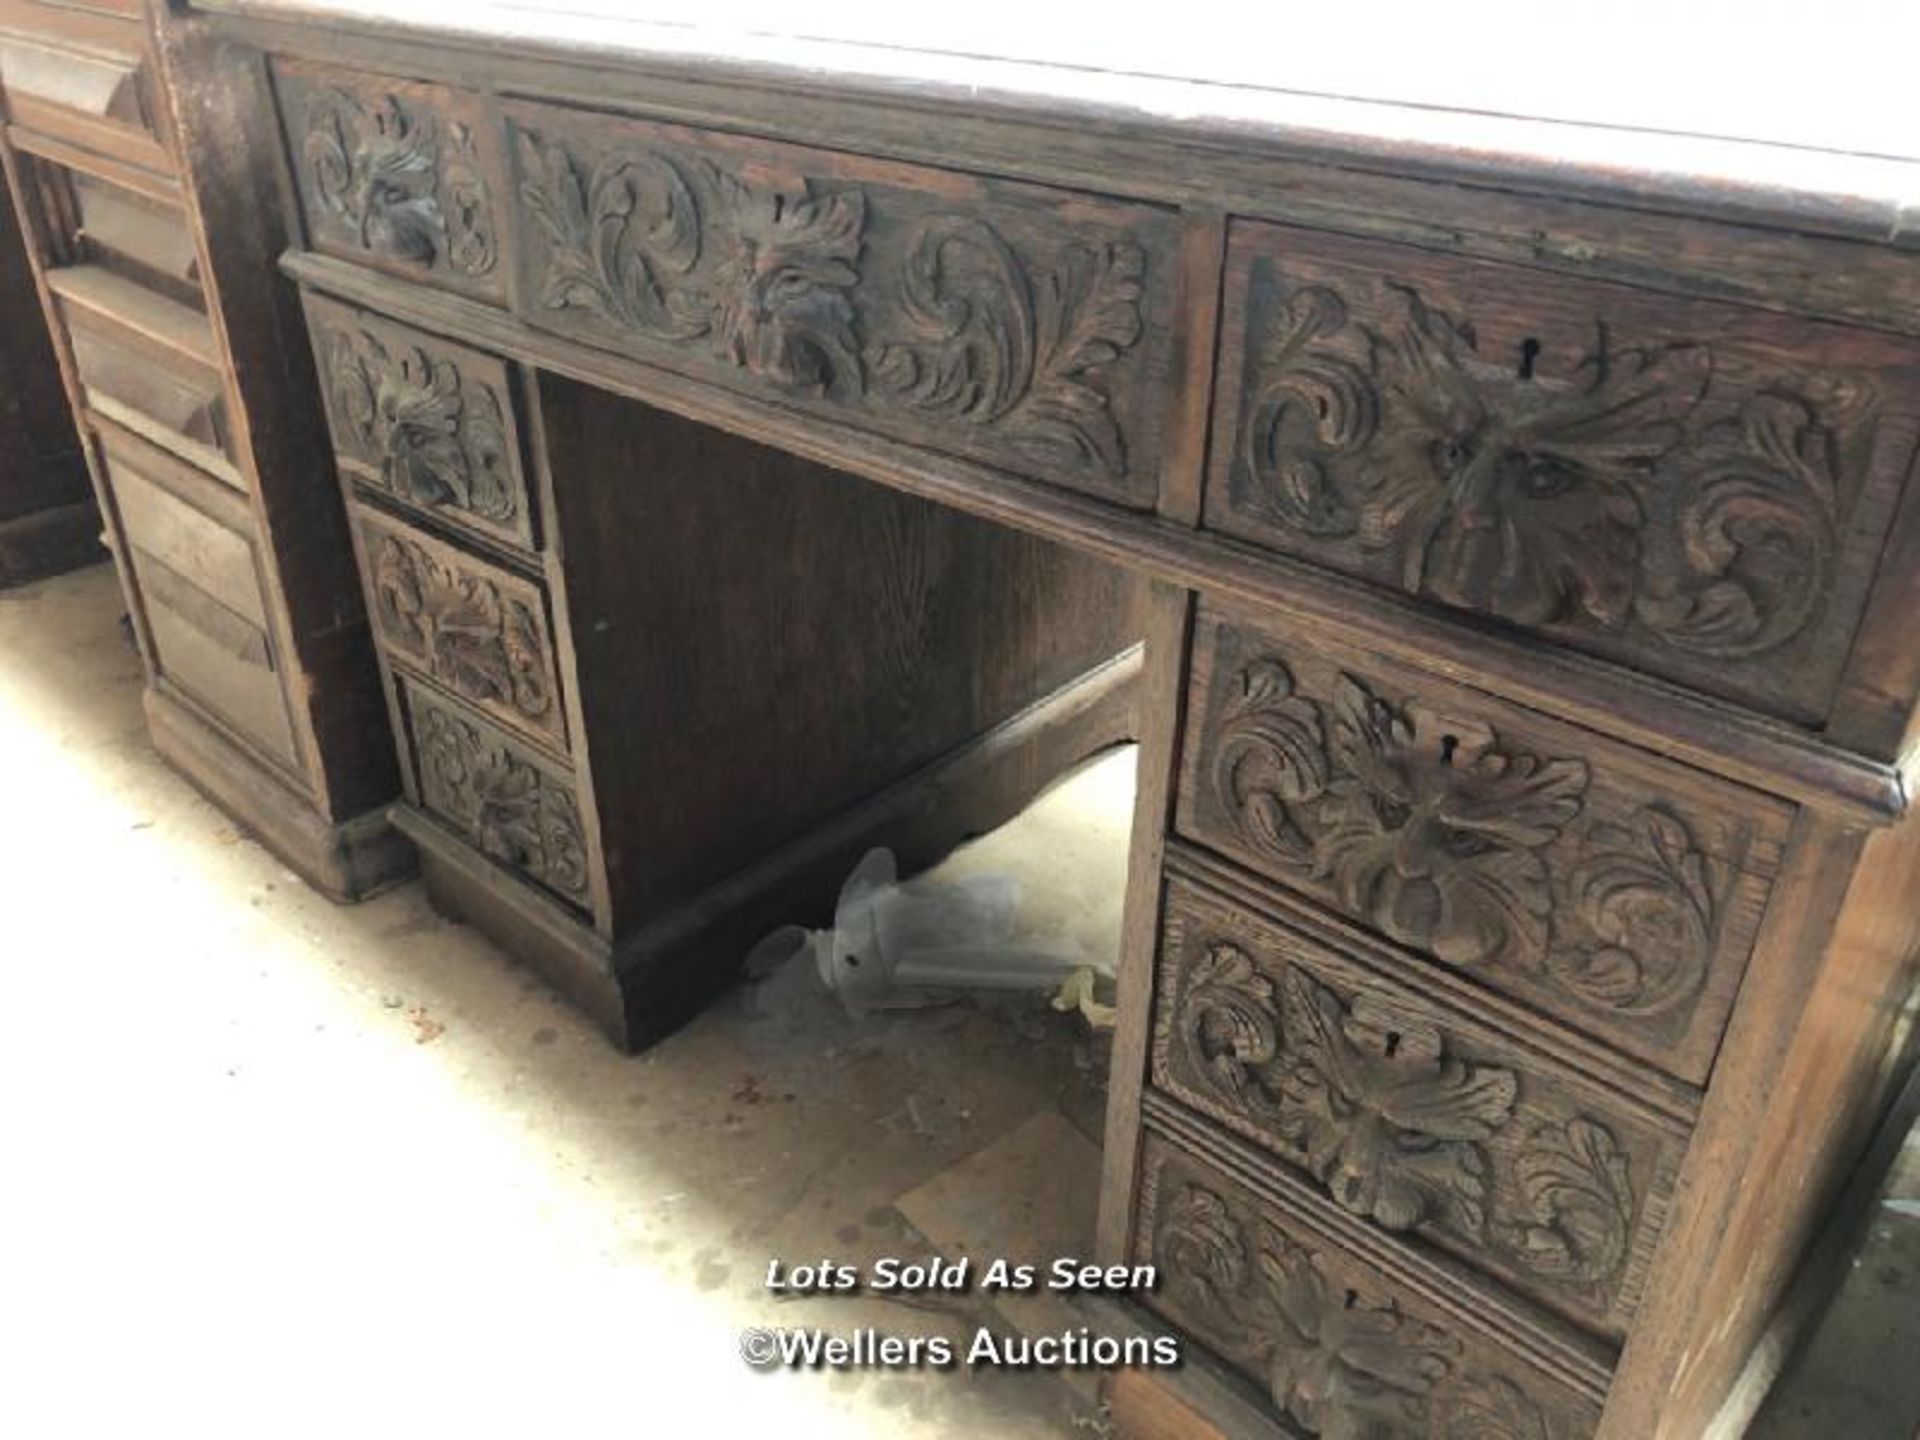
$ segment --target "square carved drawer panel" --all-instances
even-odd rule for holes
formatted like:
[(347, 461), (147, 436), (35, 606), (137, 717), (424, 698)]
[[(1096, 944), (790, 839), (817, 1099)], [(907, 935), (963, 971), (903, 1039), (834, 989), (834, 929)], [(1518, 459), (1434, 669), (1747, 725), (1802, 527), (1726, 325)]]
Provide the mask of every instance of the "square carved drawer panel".
[(479, 97), (438, 87), (279, 59), (273, 66), (279, 107), (309, 244), (317, 251), (498, 304), (505, 298), (506, 278), (501, 260), (494, 180), (500, 169)]
[(515, 310), (529, 325), (1030, 477), (1146, 508), (1154, 502), (1170, 387), (1176, 217), (1168, 210), (1019, 183), (705, 131), (529, 104), (504, 105), (514, 183)]
[(495, 862), (583, 910), (590, 904), (588, 851), (573, 779), (569, 771), (425, 686), (403, 677), (399, 686), (420, 804)]
[(535, 530), (508, 370), (503, 360), (309, 292), (303, 297), (335, 453), (342, 470), (412, 510), (434, 514), (447, 523), (526, 550), (534, 548)]
[(1159, 1284), (1147, 1303), (1183, 1330), (1204, 1342), (1266, 1393), (1275, 1413), (1309, 1434), (1442, 1440), (1463, 1436), (1523, 1437), (1527, 1440), (1577, 1440), (1591, 1434), (1599, 1419), (1598, 1397), (1527, 1356), (1504, 1335), (1481, 1329), (1460, 1307), (1466, 1299), (1430, 1282), (1417, 1288), (1350, 1250), (1287, 1206), (1266, 1199), (1219, 1167), (1150, 1132), (1144, 1144), (1134, 1259), (1157, 1266)]
[(1177, 875), (1168, 882), (1154, 1012), (1154, 1085), (1281, 1158), (1345, 1210), (1380, 1228), (1440, 1248), (1597, 1333), (1623, 1338), (1640, 1294), (1686, 1142), (1686, 1126), (1593, 1081), (1422, 986), (1419, 974), (1356, 961), (1273, 916)]
[(543, 590), (537, 584), (447, 543), (419, 533), (363, 504), (352, 507), (363, 584), (377, 640), (391, 661), (429, 677), (497, 721), (562, 753), (567, 749), (567, 732)]
[(1497, 991), (1516, 997), (1693, 1085), (1705, 1082), (1765, 906), (1792, 812), (1785, 804), (1511, 704), (1369, 655), (1259, 631), (1203, 608), (1197, 625), (1177, 814), (1177, 831)]
[(1826, 721), (1877, 557), (1920, 436), (1920, 345), (1867, 331), (1269, 224), (1236, 222), (1232, 228), (1205, 525), (1347, 574), (1501, 620), (1580, 649), (1814, 727)]

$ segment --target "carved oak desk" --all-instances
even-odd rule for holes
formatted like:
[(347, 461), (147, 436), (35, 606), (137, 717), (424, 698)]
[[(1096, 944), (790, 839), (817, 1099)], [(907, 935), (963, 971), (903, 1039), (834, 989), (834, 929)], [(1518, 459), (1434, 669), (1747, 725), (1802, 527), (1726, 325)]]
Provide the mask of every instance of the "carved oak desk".
[(1103, 1250), (1165, 1267), (1152, 1310), (1241, 1380), (1114, 1383), (1127, 1422), (1374, 1436), (1696, 1436), (1752, 1403), (1741, 1373), (1883, 1094), (1913, 956), (1920, 828), (1906, 821), (1920, 672), (1920, 280), (1913, 163), (1464, 116), (852, 46), (702, 39), (700, 32), (472, 4), (452, 29), (407, 20), (408, 4), (206, 4), (230, 84), (276, 112), (293, 244), (282, 265), (302, 291), (406, 777), (399, 822), (419, 842), (434, 895), (546, 970), (629, 1044), (680, 1020), (759, 926), (821, 900), (869, 838), (933, 848), (1017, 805), (1052, 768), (1117, 735), (1138, 734), (1140, 779), (1102, 1212)]

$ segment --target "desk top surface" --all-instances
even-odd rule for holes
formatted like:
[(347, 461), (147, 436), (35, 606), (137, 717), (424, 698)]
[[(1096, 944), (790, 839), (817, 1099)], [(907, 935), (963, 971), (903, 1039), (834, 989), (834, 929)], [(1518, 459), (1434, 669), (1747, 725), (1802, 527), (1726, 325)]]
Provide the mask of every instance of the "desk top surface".
[(1726, 215), (1920, 247), (1920, 131), (1909, 106), (1911, 57), (1920, 50), (1920, 8), (1903, 0), (1837, 0), (1818, 6), (1786, 0), (1624, 0), (1551, 6), (1498, 0), (1448, 8), (1377, 1), (1320, 7), (1203, 0), (1146, 8), (977, 0), (942, 8), (831, 3), (802, 9), (772, 0), (662, 0), (196, 0), (198, 8), (237, 16), (616, 65), (641, 71), (725, 75), (763, 87), (1093, 123), (1352, 163)]

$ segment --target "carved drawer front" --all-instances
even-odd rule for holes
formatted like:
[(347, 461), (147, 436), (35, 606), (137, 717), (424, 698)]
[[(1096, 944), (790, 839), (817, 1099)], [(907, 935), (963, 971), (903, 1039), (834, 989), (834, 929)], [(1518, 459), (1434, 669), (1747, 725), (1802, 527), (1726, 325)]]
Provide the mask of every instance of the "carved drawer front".
[(1693, 1084), (1704, 1083), (1765, 904), (1791, 813), (1783, 804), (1535, 713), (1380, 659), (1271, 636), (1203, 611), (1197, 631), (1177, 824), (1179, 831), (1488, 986), (1532, 1004)]
[(1152, 504), (1170, 380), (1173, 214), (1144, 206), (769, 142), (531, 105), (508, 105), (508, 147), (516, 181), (516, 311), (531, 324), (694, 375), (1057, 484), (1142, 506)]
[(315, 250), (489, 301), (503, 301), (507, 284), (499, 252), (494, 175), (500, 173), (491, 130), (483, 121), (478, 97), (433, 86), (276, 59), (274, 69), (278, 100), (309, 244)]
[(413, 510), (433, 512), (448, 523), (528, 550), (534, 545), (534, 530), (507, 367), (502, 360), (309, 293), (304, 300), (336, 455), (343, 471)]
[(108, 29), (125, 32), (122, 45), (87, 44), (51, 34), (0, 31), (0, 90), (9, 120), (22, 128), (99, 149), (118, 152), (156, 168), (171, 168), (163, 147), (158, 88), (141, 52), (141, 30), (113, 23)]
[(1685, 1143), (1685, 1127), (1592, 1082), (1419, 988), (1417, 974), (1393, 979), (1282, 923), (1187, 880), (1174, 877), (1168, 887), (1155, 1008), (1153, 1074), (1156, 1086), (1280, 1156), (1344, 1209), (1379, 1227), (1438, 1246), (1596, 1332), (1622, 1339), (1639, 1296)]
[(1576, 647), (1805, 724), (1825, 721), (1883, 536), (1920, 435), (1920, 345), (1836, 326), (1264, 224), (1234, 225), (1205, 524), (1340, 571), (1547, 634)]
[(460, 833), (469, 843), (505, 868), (584, 910), (589, 905), (588, 854), (573, 780), (570, 772), (426, 687), (404, 679), (399, 682), (420, 805)]
[(159, 674), (261, 748), (287, 764), (297, 763), (297, 750), (270, 639), (265, 606), (250, 541), (211, 518), (144, 473), (140, 458), (111, 444), (104, 449), (106, 470)]
[(48, 272), (48, 285), (59, 298), (61, 313), (67, 324), (75, 368), (90, 408), (241, 489), (246, 483), (234, 464), (225, 376), (217, 343), (204, 315), (105, 267), (86, 265)]
[(1461, 1308), (1461, 1298), (1434, 1286), (1418, 1293), (1278, 1205), (1257, 1201), (1244, 1185), (1150, 1131), (1144, 1143), (1135, 1249), (1137, 1262), (1156, 1265), (1159, 1282), (1148, 1303), (1182, 1329), (1203, 1342), (1264, 1390), (1276, 1414), (1309, 1435), (1387, 1440), (1452, 1440), (1465, 1436), (1560, 1440), (1589, 1436), (1599, 1421), (1599, 1405), (1591, 1393), (1472, 1321)]
[(354, 506), (354, 518), (363, 583), (378, 640), (390, 660), (429, 676), (498, 721), (559, 751), (567, 748), (566, 728), (543, 592), (532, 582), (417, 532), (364, 506)]

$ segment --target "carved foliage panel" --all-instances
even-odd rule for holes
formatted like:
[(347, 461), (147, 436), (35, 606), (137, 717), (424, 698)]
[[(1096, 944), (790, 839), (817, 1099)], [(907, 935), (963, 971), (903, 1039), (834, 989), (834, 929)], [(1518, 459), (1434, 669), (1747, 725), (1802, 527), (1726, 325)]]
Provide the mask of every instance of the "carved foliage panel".
[(1626, 1103), (1567, 1076), (1467, 1019), (1441, 1009), (1291, 931), (1176, 879), (1169, 885), (1155, 1013), (1154, 1083), (1270, 1150), (1316, 1182), (1332, 1203), (1389, 1231), (1418, 1236), (1490, 1272), (1580, 1323), (1617, 1338), (1625, 1336), (1685, 1139)]
[(547, 106), (507, 106), (518, 263), (515, 310), (531, 324), (1031, 476), (1144, 506), (1152, 502), (1169, 381), (1174, 216), (1158, 209), (683, 128), (601, 117), (590, 123)]
[(1150, 1302), (1179, 1326), (1200, 1338), (1265, 1390), (1275, 1413), (1309, 1435), (1332, 1440), (1573, 1440), (1592, 1434), (1600, 1413), (1594, 1402), (1418, 1297), (1402, 1292), (1377, 1270), (1279, 1217), (1223, 1176), (1151, 1135), (1146, 1142), (1136, 1257), (1159, 1267), (1160, 1283)]
[(533, 527), (507, 370), (502, 360), (308, 293), (305, 305), (334, 447), (343, 468), (410, 507), (435, 512), (448, 521), (528, 549), (533, 545)]
[(588, 851), (572, 781), (557, 767), (417, 686), (404, 685), (421, 805), (456, 829), (485, 854), (582, 908), (589, 904)]
[(1807, 724), (1824, 720), (1861, 607), (1865, 581), (1920, 429), (1920, 349), (1882, 337), (1743, 310), (1266, 225), (1236, 226), (1206, 523), (1354, 575), (1562, 638), (1580, 647)]
[(543, 597), (536, 585), (433, 539), (415, 533), (365, 507), (354, 508), (363, 582), (376, 634), (388, 658), (427, 675), (511, 727), (561, 751), (567, 747), (566, 728)]
[(1788, 807), (1505, 703), (1378, 660), (1272, 638), (1208, 615), (1199, 629), (1178, 822), (1183, 834), (1234, 857), (1489, 986), (1530, 1002), (1694, 1084), (1703, 1082), (1747, 957), (1786, 831)]
[(494, 177), (499, 171), (496, 141), (477, 97), (428, 85), (282, 60), (274, 62), (280, 112), (309, 241), (314, 249), (488, 300), (503, 301), (507, 289)]

